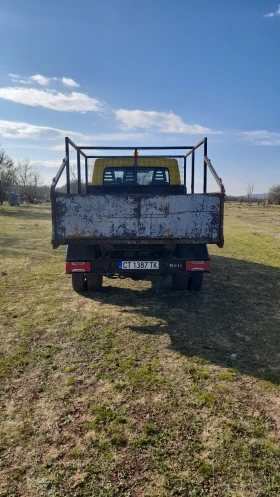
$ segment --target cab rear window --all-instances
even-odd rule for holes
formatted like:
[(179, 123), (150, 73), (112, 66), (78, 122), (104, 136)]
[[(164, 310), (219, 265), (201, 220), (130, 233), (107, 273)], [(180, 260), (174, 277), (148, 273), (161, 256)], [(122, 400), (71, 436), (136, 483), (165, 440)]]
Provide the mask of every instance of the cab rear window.
[[(168, 168), (160, 167), (137, 167), (137, 180), (136, 184), (139, 185), (152, 186), (169, 185), (170, 183), (169, 171)], [(123, 186), (135, 185), (135, 167), (108, 167), (104, 169), (103, 176), (103, 184), (107, 186)]]

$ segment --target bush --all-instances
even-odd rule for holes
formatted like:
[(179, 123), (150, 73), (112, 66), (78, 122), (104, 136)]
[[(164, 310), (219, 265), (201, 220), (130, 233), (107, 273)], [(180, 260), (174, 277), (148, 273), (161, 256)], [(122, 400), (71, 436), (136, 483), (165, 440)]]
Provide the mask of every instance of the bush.
[(268, 195), (268, 197), (269, 203), (277, 205), (280, 205), (280, 184), (278, 185), (273, 185), (270, 189)]

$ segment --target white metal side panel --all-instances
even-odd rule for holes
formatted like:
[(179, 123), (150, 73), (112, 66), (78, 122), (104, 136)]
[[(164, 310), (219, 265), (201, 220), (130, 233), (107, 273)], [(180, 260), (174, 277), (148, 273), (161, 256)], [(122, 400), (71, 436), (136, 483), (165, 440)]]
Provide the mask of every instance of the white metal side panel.
[(59, 238), (110, 238), (115, 237), (119, 238), (127, 236), (128, 230), (131, 236), (137, 236), (137, 226), (136, 203), (133, 197), (112, 195), (96, 195), (80, 196), (75, 195), (68, 197), (61, 197), (56, 199), (58, 211), (57, 220), (57, 234)]
[(187, 195), (180, 196), (174, 195), (166, 197), (143, 198), (141, 204), (141, 214), (139, 235), (145, 237), (171, 237), (199, 239), (209, 237), (212, 239), (219, 239), (219, 233), (220, 198), (214, 196), (205, 194)]

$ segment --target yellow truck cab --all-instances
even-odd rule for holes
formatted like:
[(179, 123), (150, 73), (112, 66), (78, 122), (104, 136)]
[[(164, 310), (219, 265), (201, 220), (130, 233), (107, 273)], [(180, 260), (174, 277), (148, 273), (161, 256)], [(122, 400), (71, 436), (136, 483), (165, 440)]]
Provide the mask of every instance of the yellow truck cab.
[[(155, 276), (171, 276), (174, 290), (201, 290), (204, 274), (210, 270), (210, 260), (206, 244), (223, 245), (223, 210), (225, 189), (207, 155), (207, 137), (194, 146), (166, 147), (105, 147), (77, 146), (68, 136), (65, 140), (66, 154), (51, 187), (52, 217), (52, 243), (54, 248), (67, 244), (66, 273), (71, 274), (73, 289), (78, 292), (97, 291), (102, 287), (103, 276), (111, 278), (130, 278), (138, 280)], [(203, 147), (203, 192), (195, 193), (195, 152), (198, 147)], [(76, 172), (77, 182), (74, 190), (70, 175), (70, 146), (77, 152)], [(207, 188), (207, 172), (212, 174), (218, 186), (218, 191), (208, 193)], [(62, 173), (66, 171), (66, 193), (56, 188)], [(190, 165), (191, 180), (187, 185), (187, 169)], [(115, 155), (113, 151), (120, 153), (128, 152), (128, 155)], [(110, 155), (102, 155), (103, 150), (110, 151)]]
[[(137, 156), (137, 185), (156, 186), (181, 185), (180, 173), (177, 159), (167, 158), (148, 158)], [(134, 184), (134, 174), (135, 162), (134, 157), (122, 158), (109, 158), (96, 159), (94, 166), (91, 185), (96, 186), (130, 186)]]

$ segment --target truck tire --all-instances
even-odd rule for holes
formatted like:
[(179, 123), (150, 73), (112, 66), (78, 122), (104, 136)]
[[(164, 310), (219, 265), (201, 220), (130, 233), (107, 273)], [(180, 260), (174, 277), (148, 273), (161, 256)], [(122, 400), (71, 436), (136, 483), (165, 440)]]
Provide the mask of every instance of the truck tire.
[(78, 293), (81, 293), (85, 291), (85, 286), (84, 273), (72, 273), (72, 286), (74, 291)]
[(186, 272), (181, 272), (172, 275), (172, 282), (173, 290), (178, 291), (182, 291), (187, 289), (188, 281), (188, 273)]
[(202, 271), (192, 271), (189, 278), (188, 285), (188, 289), (192, 291), (200, 291), (202, 287), (203, 283), (204, 272)]
[(102, 287), (103, 280), (103, 276), (101, 274), (95, 273), (88, 273), (86, 279), (87, 277), (87, 290), (90, 291), (100, 291)]

